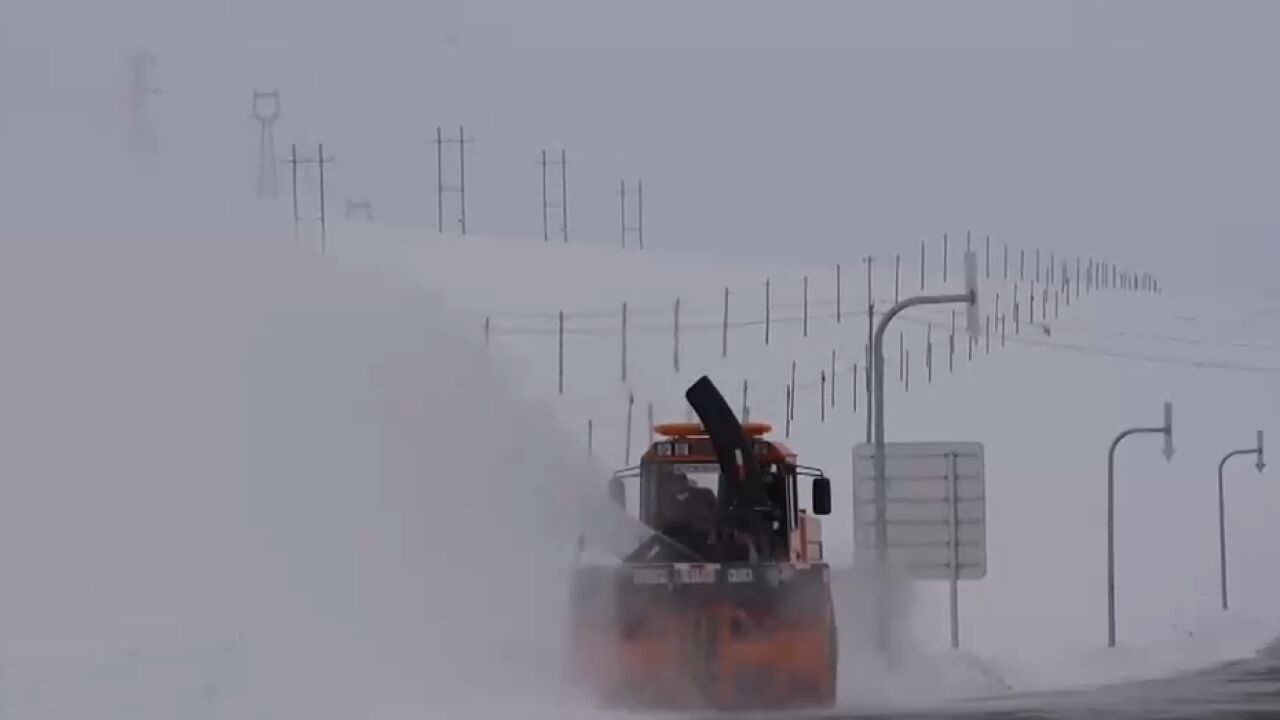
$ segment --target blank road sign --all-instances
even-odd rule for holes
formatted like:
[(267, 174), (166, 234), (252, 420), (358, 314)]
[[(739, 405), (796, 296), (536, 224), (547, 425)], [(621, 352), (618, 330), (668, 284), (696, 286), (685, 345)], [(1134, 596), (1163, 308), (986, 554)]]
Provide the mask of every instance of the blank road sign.
[[(921, 524), (937, 524), (949, 527), (953, 513), (952, 503), (948, 500), (928, 501), (903, 500), (890, 498), (886, 503), (885, 514), (890, 524), (909, 526)], [(955, 507), (961, 526), (972, 524), (979, 526), (985, 524), (983, 500), (960, 501)], [(873, 524), (879, 520), (874, 494), (864, 498), (860, 498), (855, 507), (855, 521), (867, 524)]]
[[(912, 578), (921, 580), (978, 579), (986, 575), (985, 474), (983, 446), (979, 443), (886, 443), (884, 503), (886, 560)], [(877, 500), (873, 444), (859, 444), (854, 451), (854, 523), (856, 551), (861, 561), (873, 561), (878, 554), (878, 532), (881, 516)]]
[[(950, 542), (951, 531), (948, 524), (935, 523), (904, 524), (891, 522), (886, 530), (888, 542), (891, 546), (944, 545)], [(984, 539), (983, 527), (976, 524), (960, 524), (959, 529), (959, 541), (962, 546), (968, 545), (981, 546)], [(855, 537), (855, 542), (864, 543), (873, 547), (875, 542), (875, 526), (868, 522), (859, 526), (859, 535)]]

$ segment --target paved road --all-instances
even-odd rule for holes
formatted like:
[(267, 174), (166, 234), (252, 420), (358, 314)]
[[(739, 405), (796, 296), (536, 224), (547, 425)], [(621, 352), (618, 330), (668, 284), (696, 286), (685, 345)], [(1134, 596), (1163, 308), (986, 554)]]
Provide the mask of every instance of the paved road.
[(1054, 720), (1098, 719), (1109, 720), (1135, 720), (1149, 718), (1172, 720), (1199, 718), (1221, 720), (1280, 718), (1280, 641), (1254, 657), (1183, 675), (1089, 690), (1037, 693), (997, 699), (971, 701), (935, 711), (852, 716), (862, 718), (884, 717), (904, 720), (953, 718), (963, 720), (982, 718)]

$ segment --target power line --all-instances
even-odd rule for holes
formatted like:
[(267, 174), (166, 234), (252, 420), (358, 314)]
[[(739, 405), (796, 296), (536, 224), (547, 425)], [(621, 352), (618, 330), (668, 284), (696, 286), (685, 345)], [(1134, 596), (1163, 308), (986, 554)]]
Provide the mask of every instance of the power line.
[[(1070, 343), (1048, 339), (1016, 335), (1008, 337), (1008, 341), (1050, 349), (1106, 357), (1201, 369), (1209, 369), (1260, 374), (1280, 374), (1280, 366), (1266, 366), (1252, 365), (1222, 361), (1202, 360), (1165, 355), (1120, 350), (1079, 343)], [(903, 316), (902, 321), (918, 324), (945, 327), (945, 323), (924, 319)]]
[[(1224, 361), (1206, 360), (1115, 349), (1082, 343), (1073, 343), (1024, 335), (1008, 337), (1009, 341), (1050, 350), (1197, 369), (1260, 374), (1280, 374), (1280, 366), (1254, 365)], [(598, 324), (566, 328), (566, 334), (581, 335), (608, 335), (618, 332), (614, 324)], [(551, 328), (526, 327), (495, 331), (510, 336), (539, 336), (556, 334), (558, 330)], [(706, 321), (685, 323), (681, 330), (708, 332), (721, 330), (723, 322)], [(629, 326), (632, 331), (661, 333), (670, 331), (670, 324), (654, 323), (640, 323)], [(945, 331), (949, 330), (947, 323), (934, 321), (927, 318), (904, 316), (902, 320), (919, 325), (936, 325)], [(771, 318), (775, 324), (797, 324), (803, 321), (803, 316), (785, 317)], [(762, 319), (731, 321), (730, 327), (747, 327), (761, 325)], [(834, 313), (829, 316), (811, 315), (810, 319), (834, 319)]]
[(1208, 369), (1259, 374), (1280, 374), (1280, 366), (1260, 366), (1217, 361), (1187, 359), (1161, 355), (1114, 350), (1081, 344), (1075, 344), (1031, 338), (1021, 338), (1015, 341), (1067, 351), (1121, 359), (1128, 359), (1151, 363), (1186, 367), (1200, 369)]

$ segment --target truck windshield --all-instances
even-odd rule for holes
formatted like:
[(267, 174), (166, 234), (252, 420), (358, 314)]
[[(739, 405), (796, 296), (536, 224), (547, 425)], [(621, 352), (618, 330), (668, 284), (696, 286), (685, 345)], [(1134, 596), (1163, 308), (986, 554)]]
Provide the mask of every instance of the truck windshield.
[(660, 484), (665, 486), (683, 475), (695, 486), (707, 489), (714, 494), (718, 493), (720, 473), (720, 469), (717, 464), (707, 463), (664, 463), (657, 466), (657, 473)]

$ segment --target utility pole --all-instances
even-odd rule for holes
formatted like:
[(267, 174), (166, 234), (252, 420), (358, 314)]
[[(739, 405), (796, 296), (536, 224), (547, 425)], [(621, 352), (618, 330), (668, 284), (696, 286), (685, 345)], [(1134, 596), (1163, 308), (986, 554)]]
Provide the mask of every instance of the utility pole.
[(626, 248), (628, 234), (633, 233), (637, 235), (638, 248), (643, 250), (644, 246), (643, 223), (643, 189), (642, 180), (636, 180), (635, 194), (637, 203), (636, 214), (636, 222), (634, 226), (628, 225), (627, 202), (629, 191), (625, 180), (620, 180), (621, 215), (621, 232), (622, 248)]
[(325, 163), (332, 163), (333, 158), (325, 158), (324, 153), (324, 144), (322, 141), (316, 153), (316, 164), (320, 164), (320, 254), (323, 255), (328, 251), (328, 222), (326, 222), (324, 201), (325, 197), (324, 188), (324, 171)]
[(135, 53), (130, 59), (132, 78), (130, 88), (130, 109), (131, 145), (134, 152), (143, 155), (149, 155), (156, 150), (156, 137), (147, 112), (148, 98), (162, 94), (162, 90), (151, 82), (150, 75), (156, 64), (155, 55), (146, 51)]
[(294, 221), (294, 238), (296, 242), (299, 238), (299, 231), (300, 219), (298, 189), (297, 181), (299, 160), (297, 153), (297, 148), (296, 143), (291, 145), (291, 151), (290, 158), (285, 161), (291, 165), (292, 189), (292, 201)]
[(900, 298), (900, 286), (901, 264), (901, 254), (895, 254), (895, 268), (894, 291), (894, 302), (897, 303)]
[(280, 94), (278, 90), (268, 91), (254, 91), (253, 92), (252, 115), (260, 127), (259, 156), (259, 168), (257, 186), (257, 197), (276, 199), (278, 192), (278, 185), (276, 169), (276, 154), (274, 140), (274, 127), (281, 114)]
[[(437, 162), (437, 204), (438, 232), (444, 234), (444, 194), (451, 192), (458, 192), (460, 197), (460, 212), (459, 221), (461, 234), (465, 235), (467, 230), (466, 201), (465, 146), (473, 142), (475, 138), (466, 138), (463, 126), (459, 125), (457, 138), (445, 137), (441, 127), (437, 126), (436, 136), (433, 142), (436, 146)], [(444, 148), (445, 144), (456, 144), (458, 148), (458, 184), (454, 186), (447, 185), (444, 181)]]
[(314, 158), (300, 158), (297, 153), (297, 148), (296, 144), (291, 145), (291, 157), (283, 162), (291, 165), (295, 236), (296, 240), (299, 234), (300, 214), (298, 196), (298, 166), (306, 164), (317, 164), (319, 168), (319, 196), (321, 235), (321, 251), (324, 255), (327, 251), (327, 232), (326, 199), (324, 167), (335, 160), (332, 156), (325, 156), (323, 143), (318, 143), (318, 155)]
[(927, 240), (921, 240), (920, 247), (920, 292), (924, 293), (926, 286), (926, 256)]
[(324, 144), (319, 142), (318, 147), (317, 163), (319, 167), (319, 194), (320, 214), (321, 236), (321, 251), (323, 256), (327, 251), (327, 229), (325, 179), (324, 173), (325, 163), (334, 161), (332, 157), (326, 158), (324, 154)]
[[(567, 152), (561, 148), (559, 160), (548, 160), (547, 150), (542, 150), (540, 163), (542, 179), (542, 218), (544, 242), (549, 241), (549, 209), (560, 209), (561, 223), (561, 234), (563, 243), (567, 244), (569, 237), (568, 231), (567, 190)], [(559, 202), (554, 202), (549, 198), (548, 189), (548, 167), (560, 166), (560, 185)]]
[(942, 257), (943, 270), (942, 277), (944, 285), (948, 282), (949, 262), (949, 238), (948, 233), (944, 232), (943, 237), (943, 259)]

